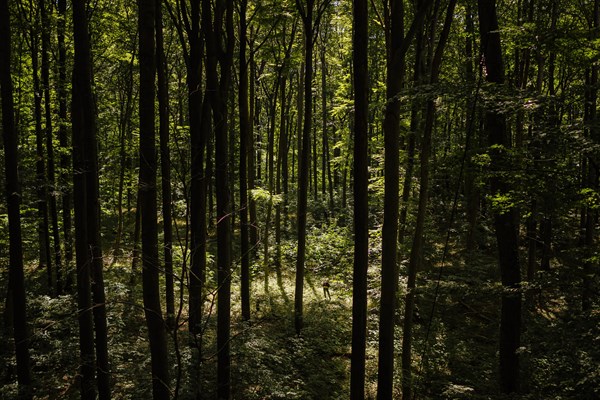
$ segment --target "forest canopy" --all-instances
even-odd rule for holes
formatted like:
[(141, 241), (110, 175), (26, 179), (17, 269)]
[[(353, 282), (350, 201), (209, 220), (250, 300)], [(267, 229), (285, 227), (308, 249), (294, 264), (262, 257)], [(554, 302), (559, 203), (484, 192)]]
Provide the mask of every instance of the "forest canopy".
[(598, 242), (600, 139), (599, 103), (600, 0), (37, 0), (0, 0), (0, 92), (2, 137), (0, 187), (0, 398), (37, 399), (590, 399), (600, 398), (600, 256)]

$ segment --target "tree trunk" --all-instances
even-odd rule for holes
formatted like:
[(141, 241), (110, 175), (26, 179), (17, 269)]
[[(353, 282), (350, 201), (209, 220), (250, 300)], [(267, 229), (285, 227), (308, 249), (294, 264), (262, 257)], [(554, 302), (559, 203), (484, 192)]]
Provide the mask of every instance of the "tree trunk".
[(88, 220), (86, 216), (88, 208), (87, 184), (86, 180), (87, 176), (88, 161), (85, 143), (89, 130), (95, 131), (95, 120), (91, 87), (91, 80), (90, 49), (85, 1), (79, 0), (73, 2), (74, 57), (72, 95), (72, 112), (73, 176), (75, 239), (77, 274), (78, 315), (79, 325), (81, 364), (81, 399), (96, 399), (96, 392), (94, 381), (95, 374), (94, 333), (93, 307), (91, 293), (92, 258), (88, 246)]
[[(597, 211), (588, 205), (586, 212), (584, 241), (585, 249), (585, 253), (588, 260), (584, 261), (581, 300), (582, 310), (587, 313), (591, 311), (593, 302), (593, 294), (592, 283), (594, 275), (594, 269), (597, 268), (597, 262), (590, 261), (594, 258), (595, 231), (598, 217)], [(591, 126), (589, 136), (592, 141), (597, 141), (600, 136), (600, 130), (597, 126), (597, 99), (598, 67), (595, 63), (591, 68), (588, 99), (589, 105), (589, 119), (588, 124)], [(590, 155), (589, 157), (586, 186), (597, 192), (599, 179), (597, 157)], [(597, 30), (600, 25), (600, 0), (595, 0), (593, 8), (592, 39), (597, 41), (598, 34)]]
[(384, 117), (385, 164), (384, 169), (385, 178), (384, 209), (384, 217), (382, 233), (381, 297), (380, 302), (379, 343), (377, 400), (391, 400), (393, 396), (394, 347), (394, 317), (396, 302), (397, 256), (397, 234), (399, 211), (399, 139), (400, 103), (396, 98), (401, 88), (403, 76), (404, 63), (403, 56), (400, 52), (402, 45), (404, 30), (404, 12), (402, 0), (390, 0), (391, 14), (390, 28), (391, 32), (390, 55), (387, 61), (386, 102)]
[(296, 266), (294, 317), (296, 333), (299, 335), (303, 327), (303, 306), (304, 276), (306, 245), (306, 226), (309, 171), (310, 137), (312, 126), (312, 113), (313, 109), (312, 100), (313, 54), (313, 18), (314, 0), (306, 0), (306, 8), (299, 0), (295, 0), (303, 21), (305, 53), (304, 61), (305, 65), (304, 82), (304, 120), (302, 138), (302, 144), (299, 159), (299, 170), (297, 222), (297, 236), (298, 242)]
[(250, 320), (250, 261), (249, 238), (248, 213), (248, 174), (247, 170), (248, 160), (248, 153), (250, 149), (249, 127), (250, 121), (249, 116), (248, 93), (248, 65), (246, 57), (247, 39), (247, 23), (246, 18), (247, 4), (247, 0), (241, 0), (240, 5), (240, 33), (239, 56), (240, 79), (239, 88), (238, 99), (240, 126), (240, 164), (239, 171), (240, 193), (240, 225), (241, 247), (241, 300), (242, 320)]
[(353, 281), (352, 326), (352, 348), (351, 363), (350, 396), (351, 400), (363, 400), (365, 396), (365, 367), (367, 315), (367, 296), (368, 244), (368, 150), (368, 95), (369, 91), (368, 76), (368, 0), (353, 0), (353, 56), (354, 78), (354, 189), (354, 258)]
[(36, 31), (39, 27), (36, 16), (30, 31), (31, 55), (31, 60), (32, 64), (31, 71), (33, 75), (34, 107), (35, 130), (36, 146), (36, 160), (35, 164), (36, 172), (36, 180), (38, 223), (39, 257), (39, 268), (46, 268), (47, 276), (48, 293), (54, 294), (55, 290), (55, 281), (54, 272), (52, 267), (48, 217), (48, 196), (47, 189), (44, 147), (44, 133), (42, 127), (42, 92), (39, 75), (38, 42), (39, 42)]
[(42, 28), (42, 61), (41, 70), (42, 86), (44, 94), (45, 118), (45, 139), (46, 151), (48, 163), (47, 182), (50, 192), (48, 197), (49, 215), (52, 229), (55, 278), (55, 293), (58, 295), (62, 294), (63, 283), (62, 272), (62, 264), (60, 238), (56, 197), (57, 192), (55, 174), (55, 162), (53, 146), (53, 136), (51, 106), (49, 70), (50, 32), (51, 27), (49, 20), (48, 13), (51, 12), (51, 8), (47, 1), (40, 1)]
[[(217, 279), (218, 283), (217, 296), (217, 399), (222, 400), (229, 400), (231, 396), (231, 357), (230, 353), (231, 263), (231, 248), (229, 174), (228, 170), (227, 119), (228, 114), (227, 94), (229, 90), (234, 47), (233, 16), (233, 0), (219, 1), (212, 10), (210, 0), (203, 0), (202, 17), (206, 38), (207, 60), (207, 92), (211, 94), (211, 105), (213, 112), (213, 122), (215, 134), (215, 163), (217, 207)], [(219, 77), (217, 69), (221, 72)]]
[(71, 201), (71, 191), (69, 179), (69, 168), (71, 161), (69, 155), (70, 147), (69, 149), (67, 126), (68, 122), (67, 117), (67, 84), (66, 61), (65, 31), (66, 9), (66, 0), (58, 0), (58, 10), (59, 16), (57, 26), (58, 56), (58, 76), (57, 89), (59, 108), (58, 112), (59, 122), (59, 144), (61, 149), (60, 162), (61, 172), (60, 177), (60, 181), (62, 188), (61, 193), (62, 205), (61, 203), (63, 224), (62, 228), (64, 235), (65, 275), (65, 289), (69, 290), (72, 284), (73, 276), (70, 266), (73, 260), (72, 236)]
[(171, 169), (171, 161), (169, 145), (169, 98), (167, 70), (164, 49), (162, 10), (161, 1), (157, 0), (155, 18), (157, 78), (159, 113), (159, 128), (160, 146), (162, 206), (164, 241), (163, 247), (164, 251), (164, 265), (166, 301), (166, 323), (169, 328), (174, 328), (175, 310), (172, 241), (173, 243), (172, 218)]
[[(431, 99), (427, 103), (425, 122), (421, 147), (420, 162), (420, 185), (419, 200), (415, 230), (410, 256), (408, 270), (407, 290), (405, 300), (405, 308), (403, 330), (402, 353), (402, 388), (403, 398), (411, 399), (413, 395), (412, 372), (411, 368), (412, 356), (412, 341), (413, 319), (415, 304), (417, 270), (422, 269), (423, 259), (423, 240), (427, 210), (429, 183), (429, 160), (432, 148), (432, 136), (436, 112), (435, 100)], [(453, 17), (456, 0), (450, 0), (448, 6), (443, 28), (432, 60), (429, 81), (429, 85), (435, 85), (438, 81), (443, 53), (447, 42)]]
[(269, 126), (267, 154), (267, 165), (265, 177), (267, 181), (267, 187), (269, 195), (269, 198), (267, 202), (267, 209), (265, 215), (265, 222), (264, 233), (262, 238), (263, 250), (263, 259), (264, 281), (265, 293), (268, 293), (269, 267), (269, 241), (271, 217), (273, 206), (274, 174), (274, 159), (275, 127), (278, 86), (280, 76), (280, 72), (275, 83), (273, 93), (269, 99), (270, 105), (269, 117), (270, 121)]
[[(280, 80), (279, 88), (281, 99), (280, 122), (276, 176), (276, 194), (279, 195), (282, 193), (282, 174), (287, 180), (287, 161), (288, 143), (287, 120), (287, 116), (289, 112), (289, 108), (287, 104), (286, 91), (287, 77), (285, 71)], [(279, 275), (281, 272), (281, 223), (282, 205), (279, 201), (276, 206), (275, 227), (276, 255), (275, 264)], [(282, 71), (286, 69), (287, 61), (287, 55), (285, 63), (282, 67)]]
[(0, 90), (2, 109), (2, 133), (4, 149), (5, 177), (8, 220), (9, 244), (9, 292), (11, 296), (13, 323), (13, 331), (17, 368), (17, 379), (19, 387), (19, 398), (32, 399), (29, 347), (29, 336), (27, 330), (26, 297), (25, 290), (23, 264), (23, 253), (21, 231), (20, 197), (21, 190), (19, 181), (18, 164), (18, 140), (14, 117), (14, 105), (11, 72), (11, 36), (10, 15), (8, 0), (0, 0), (0, 37), (4, 38), (0, 42)]
[(190, 3), (191, 26), (187, 33), (190, 48), (187, 64), (188, 115), (190, 127), (191, 162), (190, 215), (191, 242), (190, 255), (189, 300), (189, 329), (192, 334), (201, 334), (202, 296), (202, 291), (205, 280), (206, 258), (206, 198), (207, 180), (204, 169), (205, 153), (209, 132), (209, 125), (210, 111), (209, 104), (201, 90), (202, 62), (203, 54), (200, 27), (200, 0), (195, 0)]
[[(521, 315), (520, 271), (518, 251), (518, 227), (516, 223), (517, 211), (514, 206), (507, 210), (493, 210), (495, 228), (499, 257), (499, 263), (503, 288), (500, 330), (499, 365), (500, 382), (503, 392), (508, 393), (517, 392), (519, 388), (519, 358), (517, 353), (520, 343)], [(480, 26), (481, 45), (485, 59), (486, 79), (489, 83), (500, 85), (504, 84), (504, 70), (501, 45), (495, 4), (495, 0), (478, 0), (478, 6)], [(507, 156), (502, 148), (507, 149), (511, 148), (510, 137), (507, 132), (505, 116), (499, 112), (488, 109), (485, 114), (485, 128), (488, 135), (490, 147), (496, 145), (495, 149), (491, 149), (491, 166), (493, 170), (500, 170), (507, 167)], [(490, 180), (492, 196), (507, 196), (510, 189), (508, 182), (499, 174), (494, 174)]]
[(385, 165), (384, 219), (382, 231), (382, 264), (379, 339), (378, 380), (377, 396), (378, 400), (391, 399), (393, 394), (394, 348), (394, 317), (396, 302), (396, 282), (398, 278), (397, 265), (397, 242), (399, 207), (399, 140), (400, 102), (397, 96), (401, 91), (404, 74), (405, 55), (418, 27), (422, 23), (431, 0), (425, 0), (420, 4), (409, 29), (404, 36), (404, 9), (401, 1), (394, 0), (390, 2), (390, 34), (389, 53), (387, 64), (386, 95), (387, 99), (384, 117)]
[(125, 178), (129, 171), (128, 168), (131, 164), (128, 160), (129, 156), (127, 146), (130, 135), (130, 130), (132, 115), (134, 111), (133, 104), (133, 91), (134, 79), (133, 72), (136, 55), (136, 50), (133, 48), (131, 57), (126, 74), (126, 78), (124, 98), (121, 98), (119, 125), (119, 150), (120, 166), (118, 187), (117, 200), (117, 212), (118, 216), (117, 229), (114, 248), (113, 251), (115, 255), (113, 261), (114, 263), (119, 255), (123, 233), (124, 218), (123, 213), (123, 196), (125, 188)]
[[(467, 135), (472, 138), (470, 148), (466, 149), (469, 155), (467, 160), (468, 164), (466, 169), (465, 178), (466, 212), (467, 225), (466, 240), (465, 246), (467, 255), (472, 254), (476, 248), (477, 242), (476, 230), (480, 209), (480, 199), (481, 195), (480, 190), (475, 181), (477, 175), (475, 170), (477, 167), (472, 161), (472, 156), (476, 154), (479, 150), (479, 142), (474, 138), (475, 128), (475, 110), (471, 102), (476, 100), (466, 101), (467, 108), (465, 125), (467, 130)], [(466, 31), (468, 35), (465, 41), (465, 78), (469, 85), (475, 85), (475, 73), (473, 65), (473, 36), (475, 32), (473, 17), (472, 3), (468, 2), (466, 10)]]
[[(406, 146), (406, 166), (402, 189), (399, 223), (398, 244), (403, 245), (405, 236), (407, 232), (406, 220), (407, 220), (410, 196), (411, 192), (415, 161), (416, 137), (421, 128), (420, 119), (419, 117), (423, 107), (422, 102), (416, 99), (412, 103), (411, 110), (410, 125), (408, 133), (408, 140)], [(423, 27), (417, 31), (415, 41), (415, 57), (413, 79), (413, 84), (416, 86), (422, 85), (423, 81), (424, 70)]]
[[(87, 247), (91, 265), (92, 281), (91, 287), (92, 291), (96, 354), (96, 376), (98, 387), (98, 399), (107, 400), (111, 398), (110, 387), (110, 365), (109, 365), (105, 293), (103, 273), (103, 259), (100, 228), (101, 228), (100, 217), (101, 210), (99, 200), (99, 174), (97, 150), (98, 146), (96, 136), (97, 127), (96, 122), (95, 107), (92, 89), (91, 63), (91, 53), (87, 53), (89, 77), (86, 81), (84, 103), (86, 117), (85, 121), (89, 124), (84, 131), (84, 144), (83, 142), (86, 169), (85, 178), (86, 200)], [(89, 42), (86, 49), (91, 49)]]
[(322, 137), (321, 168), (321, 192), (324, 199), (327, 192), (327, 184), (326, 175), (328, 143), (327, 122), (327, 80), (326, 75), (327, 71), (326, 66), (326, 57), (325, 46), (323, 45), (320, 52), (321, 70), (321, 97)]
[(170, 386), (165, 325), (160, 304), (158, 239), (157, 210), (157, 186), (156, 182), (157, 168), (157, 161), (155, 141), (155, 82), (156, 62), (155, 53), (154, 30), (156, 22), (156, 7), (161, 5), (160, 0), (152, 1), (138, 0), (138, 11), (140, 83), (139, 115), (140, 119), (140, 160), (139, 193), (141, 212), (142, 238), (142, 279), (144, 311), (147, 324), (151, 358), (153, 399), (168, 399), (170, 395)]

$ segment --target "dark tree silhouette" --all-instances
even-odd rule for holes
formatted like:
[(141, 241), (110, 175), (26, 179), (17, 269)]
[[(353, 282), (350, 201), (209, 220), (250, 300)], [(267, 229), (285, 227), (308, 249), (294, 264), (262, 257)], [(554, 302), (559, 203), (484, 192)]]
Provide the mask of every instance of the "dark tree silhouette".
[(354, 77), (354, 224), (354, 256), (352, 322), (352, 349), (350, 387), (350, 397), (354, 400), (362, 400), (365, 396), (365, 363), (366, 341), (367, 306), (368, 236), (368, 152), (364, 150), (368, 148), (368, 94), (369, 90), (368, 81), (368, 0), (353, 0), (353, 55)]
[[(499, 362), (500, 382), (503, 391), (507, 393), (519, 391), (519, 359), (517, 351), (520, 345), (521, 315), (521, 294), (519, 289), (521, 278), (518, 251), (518, 228), (516, 208), (513, 204), (508, 210), (493, 210), (494, 224), (498, 249), (499, 264), (503, 288), (500, 328)], [(495, 4), (495, 0), (478, 0), (481, 45), (487, 82), (497, 85), (504, 84), (504, 69), (499, 29)], [(487, 110), (485, 114), (485, 128), (492, 151), (490, 151), (492, 166), (497, 171), (507, 167), (508, 157), (505, 151), (511, 147), (510, 136), (507, 129), (505, 115), (496, 110)], [(502, 173), (495, 173), (490, 180), (492, 196), (506, 195), (511, 188)]]
[(158, 230), (157, 221), (157, 161), (155, 139), (155, 75), (156, 69), (155, 46), (154, 38), (156, 17), (156, 6), (160, 6), (160, 0), (152, 1), (138, 0), (138, 16), (140, 72), (140, 148), (139, 202), (141, 210), (142, 254), (142, 278), (144, 307), (151, 353), (153, 399), (168, 399), (170, 395), (170, 388), (166, 335), (166, 329), (161, 310), (159, 280)]
[(18, 169), (18, 140), (14, 117), (14, 108), (13, 91), (11, 75), (11, 27), (8, 0), (0, 0), (0, 55), (0, 91), (2, 107), (2, 125), (8, 217), (10, 266), (9, 271), (9, 293), (12, 297), (13, 334), (15, 345), (17, 368), (17, 376), (20, 398), (31, 399), (31, 377), (29, 347), (29, 338), (27, 332), (26, 302), (23, 265), (23, 252), (21, 234), (21, 218), (20, 214), (21, 192)]

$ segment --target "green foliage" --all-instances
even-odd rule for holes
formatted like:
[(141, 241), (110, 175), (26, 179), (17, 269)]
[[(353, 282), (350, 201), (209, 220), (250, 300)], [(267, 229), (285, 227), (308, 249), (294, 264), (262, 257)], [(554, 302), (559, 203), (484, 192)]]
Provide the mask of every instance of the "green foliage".
[(598, 191), (591, 188), (582, 188), (580, 191), (581, 202), (583, 206), (588, 207), (593, 210), (599, 209), (600, 205), (600, 194)]
[(283, 203), (283, 195), (279, 194), (274, 194), (270, 192), (265, 188), (259, 187), (260, 188), (255, 188), (250, 191), (251, 198), (257, 202), (262, 204), (266, 204), (270, 202), (274, 206)]
[(498, 194), (488, 196), (491, 206), (495, 213), (501, 214), (505, 214), (509, 212), (515, 208), (516, 204), (512, 195), (508, 193), (496, 193)]

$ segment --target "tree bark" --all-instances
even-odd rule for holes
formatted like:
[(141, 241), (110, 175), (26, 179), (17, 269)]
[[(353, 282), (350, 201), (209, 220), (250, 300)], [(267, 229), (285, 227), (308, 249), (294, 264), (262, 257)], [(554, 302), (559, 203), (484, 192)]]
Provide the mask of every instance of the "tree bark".
[(305, 66), (304, 81), (304, 119), (302, 137), (302, 142), (298, 164), (299, 168), (297, 224), (297, 236), (298, 242), (296, 266), (294, 320), (296, 333), (299, 335), (303, 327), (303, 306), (304, 276), (306, 245), (306, 230), (307, 204), (309, 171), (310, 135), (312, 127), (312, 114), (313, 110), (312, 101), (313, 52), (313, 15), (315, 0), (306, 0), (306, 8), (299, 0), (295, 1), (301, 15), (304, 29), (304, 62)]
[[(421, 147), (420, 162), (420, 187), (418, 208), (412, 247), (410, 255), (408, 270), (407, 290), (405, 300), (402, 349), (402, 388), (403, 398), (411, 399), (413, 395), (412, 372), (411, 368), (412, 356), (412, 340), (413, 320), (416, 297), (416, 280), (418, 270), (422, 268), (423, 260), (423, 240), (427, 210), (429, 183), (429, 161), (432, 149), (432, 137), (436, 112), (435, 100), (429, 99), (427, 104), (424, 128)], [(445, 21), (431, 64), (429, 81), (429, 85), (435, 85), (438, 81), (443, 53), (447, 42), (453, 17), (456, 0), (449, 0)]]
[(142, 232), (142, 269), (143, 300), (150, 347), (153, 395), (153, 399), (168, 399), (170, 395), (170, 388), (165, 324), (162, 315), (160, 300), (157, 210), (157, 186), (156, 182), (157, 168), (157, 161), (155, 141), (155, 81), (156, 63), (154, 38), (156, 19), (156, 6), (160, 6), (160, 0), (152, 1), (138, 0), (138, 9), (140, 88), (139, 110), (140, 118), (140, 161), (139, 192)]
[(50, 31), (51, 27), (48, 14), (51, 10), (51, 7), (47, 1), (40, 1), (42, 29), (42, 59), (41, 72), (42, 86), (44, 94), (45, 128), (45, 142), (47, 158), (47, 186), (50, 191), (48, 197), (49, 217), (52, 231), (55, 278), (55, 293), (58, 295), (62, 294), (63, 283), (62, 272), (62, 263), (58, 217), (56, 195), (57, 192), (55, 175), (55, 161), (53, 145), (53, 136), (51, 107), (50, 86), (49, 71)]
[(12, 297), (13, 333), (17, 367), (17, 375), (19, 399), (32, 399), (29, 347), (29, 337), (27, 329), (26, 297), (24, 280), (20, 206), (21, 192), (18, 168), (18, 140), (14, 117), (14, 111), (13, 88), (11, 74), (11, 27), (8, 0), (0, 0), (0, 37), (4, 38), (0, 42), (0, 90), (2, 109), (2, 133), (4, 149), (5, 176), (9, 239), (9, 292)]
[(213, 122), (215, 134), (215, 161), (217, 208), (217, 299), (217, 399), (222, 400), (230, 400), (231, 394), (230, 316), (231, 308), (231, 240), (230, 217), (231, 209), (229, 188), (227, 120), (228, 112), (227, 95), (230, 84), (234, 48), (233, 13), (233, 0), (219, 0), (211, 10), (211, 0), (203, 0), (202, 19), (206, 37), (207, 61), (207, 91), (210, 95), (211, 106), (213, 111)]
[(166, 323), (169, 328), (173, 328), (175, 321), (174, 277), (173, 266), (173, 255), (172, 248), (173, 242), (172, 215), (171, 174), (171, 159), (169, 145), (169, 98), (167, 68), (164, 50), (163, 25), (162, 18), (162, 8), (160, 0), (157, 0), (155, 18), (157, 80), (159, 113), (159, 134), (160, 146), (162, 209), (164, 239), (163, 237), (166, 310)]
[(78, 309), (81, 363), (81, 399), (96, 399), (96, 388), (94, 384), (95, 373), (94, 332), (93, 307), (91, 292), (92, 256), (89, 246), (89, 221), (86, 216), (88, 209), (87, 179), (89, 164), (85, 143), (90, 131), (95, 132), (95, 118), (91, 87), (91, 70), (90, 49), (85, 0), (75, 0), (73, 6), (74, 56), (72, 93), (72, 112), (73, 178), (75, 237)]
[[(519, 392), (519, 358), (517, 353), (520, 343), (521, 315), (520, 271), (518, 251), (518, 228), (516, 224), (517, 210), (513, 205), (509, 210), (493, 210), (494, 221), (499, 257), (499, 263), (503, 288), (500, 329), (499, 360), (499, 370), (501, 389), (506, 393)], [(501, 45), (495, 4), (495, 0), (478, 0), (478, 6), (480, 29), (481, 45), (485, 59), (486, 79), (489, 83), (500, 85), (504, 84), (504, 70)], [(488, 137), (490, 146), (496, 145), (496, 149), (491, 151), (491, 166), (496, 172), (490, 180), (492, 196), (507, 195), (510, 189), (509, 185), (498, 171), (509, 166), (505, 151), (511, 147), (510, 138), (507, 131), (505, 116), (499, 112), (488, 109), (485, 114), (485, 127)]]
[(190, 4), (190, 26), (187, 32), (189, 47), (189, 55), (186, 63), (188, 98), (188, 114), (190, 127), (191, 163), (190, 217), (191, 239), (189, 298), (189, 331), (194, 334), (199, 334), (201, 329), (202, 299), (202, 291), (205, 280), (206, 258), (206, 200), (207, 179), (204, 168), (205, 151), (209, 134), (209, 124), (210, 112), (209, 105), (201, 90), (202, 64), (203, 53), (200, 26), (200, 0), (192, 0)]
[(400, 91), (402, 84), (404, 64), (404, 57), (400, 52), (402, 45), (404, 30), (404, 12), (402, 0), (391, 0), (390, 28), (391, 32), (390, 55), (387, 61), (386, 102), (383, 127), (384, 131), (385, 161), (384, 172), (385, 176), (384, 191), (384, 218), (382, 232), (382, 256), (380, 312), (377, 399), (382, 400), (393, 399), (394, 346), (394, 317), (396, 302), (397, 258), (397, 234), (399, 211), (399, 140), (400, 102), (396, 97)]
[(240, 33), (239, 56), (240, 79), (239, 88), (238, 99), (240, 126), (240, 145), (239, 149), (240, 155), (239, 179), (240, 187), (240, 225), (241, 247), (241, 300), (242, 320), (250, 320), (250, 260), (248, 214), (248, 155), (250, 147), (249, 126), (251, 122), (249, 118), (248, 89), (248, 64), (246, 56), (247, 42), (247, 23), (246, 19), (247, 5), (247, 0), (240, 0)]
[(62, 188), (61, 193), (62, 205), (61, 203), (64, 240), (65, 272), (65, 289), (69, 290), (72, 284), (73, 276), (70, 266), (73, 260), (73, 255), (71, 205), (71, 189), (69, 179), (69, 167), (71, 163), (69, 155), (69, 148), (67, 126), (68, 122), (67, 115), (67, 83), (66, 60), (65, 31), (66, 21), (66, 0), (58, 0), (58, 10), (59, 16), (57, 26), (58, 58), (58, 74), (57, 91), (59, 107), (58, 113), (59, 121), (59, 128), (58, 132), (60, 149), (61, 147), (60, 164), (61, 169), (60, 180)]
[[(583, 273), (581, 299), (582, 310), (587, 313), (591, 311), (593, 303), (593, 294), (592, 283), (594, 275), (594, 268), (597, 267), (597, 263), (590, 260), (594, 258), (595, 229), (597, 224), (598, 211), (588, 206), (586, 210), (586, 216), (584, 228), (584, 237), (585, 253), (588, 259), (583, 266)], [(588, 93), (589, 111), (589, 121), (587, 121), (590, 126), (589, 133), (591, 141), (597, 141), (600, 136), (600, 130), (597, 126), (597, 101), (598, 67), (595, 63), (591, 68)], [(597, 157), (590, 154), (588, 165), (587, 178), (586, 186), (597, 191), (599, 178)], [(600, 0), (595, 0), (593, 8), (592, 36), (592, 40), (596, 40), (599, 35), (597, 30), (600, 25)]]
[(31, 21), (30, 34), (31, 56), (31, 71), (33, 75), (34, 110), (36, 148), (36, 160), (35, 164), (36, 172), (36, 180), (38, 223), (39, 257), (39, 268), (46, 268), (47, 278), (48, 293), (54, 294), (55, 290), (55, 280), (51, 257), (48, 215), (48, 194), (46, 170), (45, 163), (46, 158), (44, 152), (44, 132), (42, 126), (42, 89), (40, 84), (38, 51), (39, 53), (39, 40), (37, 31), (39, 27), (37, 15), (35, 15)]
[(368, 257), (368, 162), (368, 100), (369, 87), (368, 80), (368, 0), (353, 0), (353, 56), (354, 78), (354, 247), (352, 322), (352, 344), (350, 390), (350, 399), (355, 400), (363, 400), (365, 396), (365, 367), (367, 315), (367, 283)]

